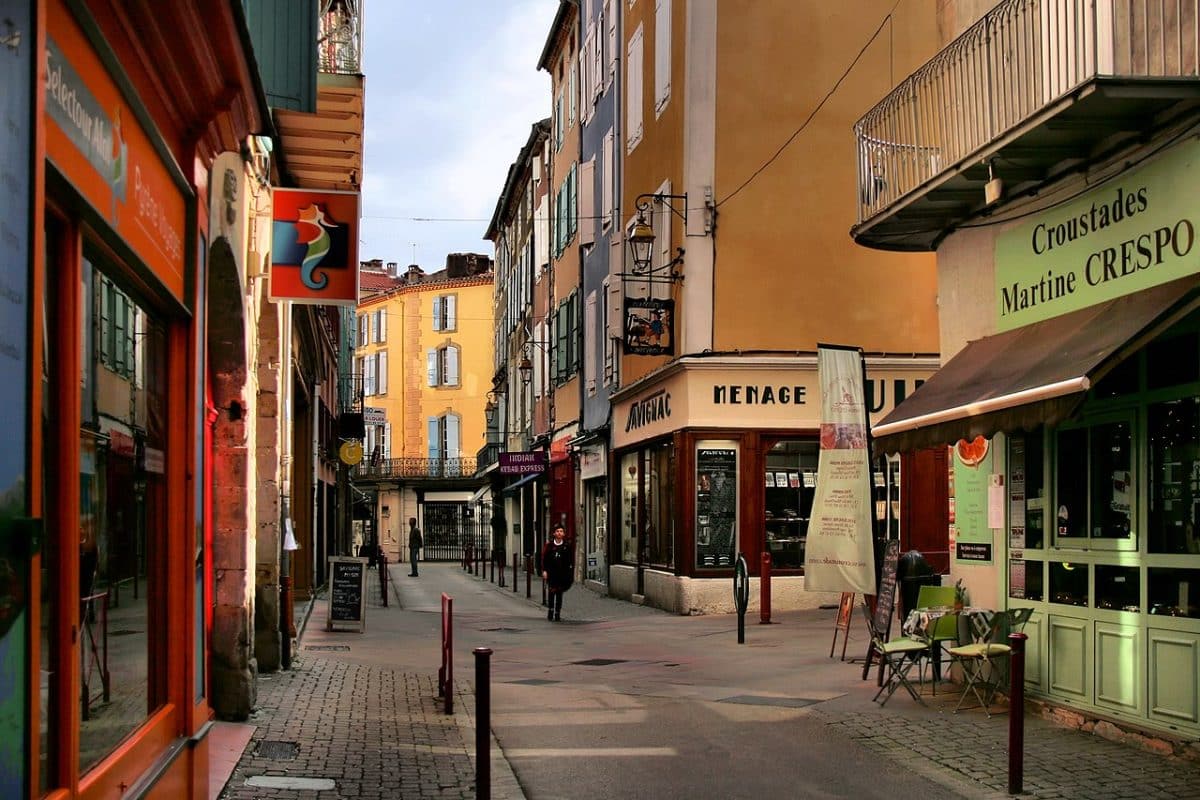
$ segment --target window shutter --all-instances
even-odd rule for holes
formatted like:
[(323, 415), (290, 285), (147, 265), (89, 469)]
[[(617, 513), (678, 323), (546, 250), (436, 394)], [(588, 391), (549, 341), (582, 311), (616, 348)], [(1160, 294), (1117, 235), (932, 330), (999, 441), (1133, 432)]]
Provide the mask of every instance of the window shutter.
[(568, 176), (568, 208), (570, 231), (572, 237), (576, 232), (578, 228), (578, 171), (577, 164), (573, 163)]
[(569, 372), (569, 313), (567, 304), (560, 304), (555, 317), (556, 343), (556, 380), (564, 380)]
[(377, 381), (377, 394), (386, 394), (388, 380), (387, 351), (380, 351), (377, 356), (377, 370), (378, 374)]
[(561, 88), (556, 98), (555, 107), (555, 150), (561, 148), (564, 133), (563, 100), (563, 92)]
[(656, 113), (660, 113), (669, 101), (671, 86), (671, 0), (656, 0), (655, 25), (655, 105)]
[(365, 445), (364, 449), (368, 459), (373, 458), (376, 438), (376, 426), (371, 425), (366, 427), (365, 431), (366, 435)]
[(391, 459), (391, 424), (386, 422), (383, 428), (383, 459)]
[(366, 386), (364, 391), (366, 395), (374, 395), (378, 393), (378, 356), (373, 354), (366, 358)]
[(584, 329), (589, 335), (589, 341), (585, 342), (584, 363), (584, 371), (586, 382), (586, 389), (589, 396), (594, 396), (596, 392), (596, 340), (591, 337), (598, 331), (597, 322), (597, 293), (593, 291), (587, 294), (584, 318)]
[(570, 341), (571, 363), (570, 370), (571, 374), (577, 374), (581, 367), (581, 360), (582, 332), (580, 327), (581, 319), (581, 299), (579, 291), (574, 290), (570, 299), (571, 319)]
[(427, 382), (429, 387), (436, 387), (439, 385), (438, 376), (438, 351), (434, 349), (427, 350)]
[(628, 44), (626, 85), (626, 128), (627, 134), (626, 151), (631, 152), (640, 141), (643, 131), (642, 111), (643, 107), (643, 29), (640, 24), (633, 34)]
[(615, 76), (618, 48), (616, 26), (616, 20), (617, 16), (614, 12), (612, 6), (612, 0), (606, 0), (603, 12), (603, 17), (606, 28), (606, 34), (607, 44), (606, 48), (607, 76), (605, 80), (606, 84)]
[(567, 65), (568, 79), (568, 106), (569, 110), (568, 115), (568, 128), (574, 125), (576, 115), (578, 87), (577, 72), (578, 64), (577, 60), (573, 60)]
[(435, 296), (432, 300), (433, 304), (432, 308), (433, 326), (433, 331), (440, 331), (444, 329), (442, 322), (443, 320), (443, 308), (441, 296)]
[(428, 446), (429, 459), (437, 460), (442, 457), (441, 443), (440, 422), (437, 417), (430, 417), (427, 424)]
[(456, 459), (461, 457), (461, 444), (460, 440), (461, 432), (461, 427), (459, 415), (454, 414), (448, 414), (444, 417), (446, 430), (445, 441), (445, 458), (450, 459)]
[(382, 343), (386, 342), (387, 338), (387, 315), (386, 310), (382, 309), (377, 312), (379, 317), (379, 336), (378, 341)]
[(358, 346), (362, 347), (367, 344), (367, 328), (368, 322), (366, 313), (358, 316)]
[(447, 346), (444, 351), (446, 360), (444, 381), (445, 385), (452, 386), (459, 386), (459, 348), (455, 346)]
[(443, 329), (452, 331), (457, 329), (456, 304), (457, 299), (456, 295), (448, 295), (443, 298), (443, 309), (445, 324)]
[(580, 245), (589, 245), (594, 243), (596, 226), (595, 213), (594, 183), (595, 159), (593, 158), (582, 164), (580, 168), (580, 202), (579, 209), (580, 231)]
[[(613, 222), (615, 173), (614, 156), (614, 134), (611, 127), (603, 138), (601, 172), (600, 179), (602, 183), (601, 212), (603, 216), (602, 223), (605, 228), (609, 227)], [(618, 237), (613, 237), (614, 244)]]
[(536, 348), (531, 353), (534, 367), (533, 380), (535, 397), (540, 397), (544, 392), (546, 385), (544, 349), (548, 341), (545, 323), (538, 323), (535, 329), (535, 336), (534, 341), (542, 347)]
[(588, 86), (589, 97), (593, 103), (600, 96), (604, 81), (603, 77), (604, 63), (604, 39), (605, 33), (604, 28), (605, 18), (602, 14), (596, 18), (593, 33), (592, 47), (589, 53), (591, 63), (590, 72), (590, 82)]
[(623, 339), (623, 302), (622, 281), (614, 280), (607, 288), (607, 336), (610, 338)]

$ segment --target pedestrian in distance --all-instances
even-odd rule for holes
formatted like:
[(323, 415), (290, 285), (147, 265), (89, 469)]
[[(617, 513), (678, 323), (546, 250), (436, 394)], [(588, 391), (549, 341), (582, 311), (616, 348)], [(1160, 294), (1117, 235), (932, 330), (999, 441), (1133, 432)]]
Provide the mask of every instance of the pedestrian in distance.
[(423, 545), (423, 540), (421, 532), (417, 526), (417, 522), (416, 518), (409, 518), (408, 546), (410, 554), (411, 569), (410, 576), (414, 577), (418, 576), (418, 566), (420, 550)]
[(554, 527), (551, 540), (545, 543), (541, 554), (542, 576), (547, 583), (547, 620), (560, 621), (563, 595), (573, 585), (574, 573), (574, 559), (570, 544), (565, 540), (565, 527), (559, 524)]

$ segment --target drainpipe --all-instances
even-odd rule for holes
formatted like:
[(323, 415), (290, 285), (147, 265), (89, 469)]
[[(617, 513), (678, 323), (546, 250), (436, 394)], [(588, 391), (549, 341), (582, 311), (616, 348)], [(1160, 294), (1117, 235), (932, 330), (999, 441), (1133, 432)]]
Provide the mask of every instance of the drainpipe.
[(280, 589), (279, 628), (281, 640), (281, 667), (285, 670), (290, 669), (292, 658), (291, 648), (294, 625), (292, 610), (291, 554), (289, 549), (291, 472), (290, 442), (292, 431), (291, 419), (293, 403), (291, 322), (292, 303), (283, 303), (282, 307), (281, 362), (280, 396), (283, 400), (283, 418), (280, 428), (280, 508), (279, 541)]

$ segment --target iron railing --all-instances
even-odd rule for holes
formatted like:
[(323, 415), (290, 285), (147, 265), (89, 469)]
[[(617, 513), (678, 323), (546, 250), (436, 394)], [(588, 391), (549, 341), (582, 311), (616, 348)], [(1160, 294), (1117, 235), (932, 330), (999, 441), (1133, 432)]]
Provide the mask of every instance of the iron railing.
[(475, 457), (465, 457), (440, 459), (404, 457), (375, 460), (369, 458), (356, 465), (351, 476), (356, 479), (441, 478), (470, 478), (475, 475), (477, 462)]
[(318, 37), (318, 70), (324, 73), (351, 75), (361, 74), (361, 56), (362, 46), (361, 29), (362, 19), (361, 0), (321, 0)]
[(1148, 78), (1186, 78), (1200, 76), (1197, 63), (1200, 44), (1200, 0), (1004, 0), (898, 86), (854, 125), (858, 150), (859, 224), (865, 222), (928, 182), (979, 156), (979, 150), (1095, 77)]

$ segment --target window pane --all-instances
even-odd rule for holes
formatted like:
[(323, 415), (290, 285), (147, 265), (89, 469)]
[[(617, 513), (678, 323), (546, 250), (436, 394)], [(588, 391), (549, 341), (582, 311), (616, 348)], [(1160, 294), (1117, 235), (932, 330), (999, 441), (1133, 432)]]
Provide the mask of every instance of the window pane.
[(645, 493), (647, 508), (647, 527), (646, 534), (647, 562), (657, 566), (674, 567), (673, 545), (674, 541), (673, 518), (674, 454), (673, 445), (668, 443), (652, 447), (647, 454), (647, 471)]
[(1096, 565), (1096, 607), (1134, 612), (1140, 612), (1140, 568), (1132, 566)]
[(1088, 444), (1087, 430), (1081, 429), (1060, 431), (1058, 438), (1057, 465), (1057, 500), (1056, 521), (1058, 538), (1087, 538)]
[(1159, 339), (1147, 346), (1146, 350), (1147, 372), (1147, 385), (1150, 390), (1200, 381), (1200, 338), (1194, 331), (1180, 335)]
[[(127, 316), (122, 305), (134, 303), (115, 289), (122, 307), (116, 320), (141, 318), (137, 347), (118, 344), (113, 353), (128, 352), (129, 362), (90, 397), (93, 408), (84, 410), (84, 419), (104, 420), (100, 426), (86, 422), (80, 432), (80, 631), (82, 712), (80, 725), (79, 757), (81, 769), (92, 768), (161, 704), (159, 676), (153, 675), (151, 665), (161, 663), (162, 640), (153, 632), (163, 630), (161, 586), (154, 571), (147, 569), (165, 533), (165, 493), (162, 474), (144, 467), (165, 463), (166, 387), (165, 328), (142, 308)], [(82, 356), (85, 363), (99, 361), (101, 353), (85, 346)], [(144, 378), (144, 386), (135, 385), (134, 375)], [(139, 458), (139, 453), (153, 454), (153, 459)]]
[(792, 440), (777, 443), (766, 455), (765, 496), (765, 547), (771, 555), (773, 569), (803, 569), (807, 529), (813, 501), (818, 455), (818, 442), (809, 440)]
[(699, 447), (696, 452), (696, 566), (702, 568), (722, 568), (732, 566), (736, 546), (737, 494), (737, 452), (732, 443), (726, 447)]
[(1200, 569), (1150, 568), (1148, 576), (1149, 613), (1155, 615), (1200, 618)]
[(1200, 544), (1195, 525), (1200, 516), (1200, 398), (1186, 398), (1150, 405), (1148, 411), (1150, 473), (1148, 546), (1151, 553), (1200, 553)]
[(1043, 583), (1043, 562), (1039, 560), (1029, 560), (1011, 559), (1009, 566), (1009, 596), (1015, 598), (1036, 601), (1044, 600)]
[(1132, 471), (1132, 446), (1130, 425), (1126, 421), (1094, 426), (1090, 431), (1092, 482), (1091, 515), (1092, 536), (1097, 538), (1132, 539), (1132, 502), (1134, 495)]
[(1083, 563), (1059, 562), (1050, 562), (1050, 601), (1054, 603), (1081, 606), (1088, 606), (1088, 565)]
[(1106, 399), (1131, 394), (1138, 390), (1138, 378), (1139, 360), (1135, 357), (1121, 362), (1099, 381), (1094, 390), (1094, 395), (1099, 399)]
[(622, 456), (620, 473), (621, 487), (621, 559), (627, 563), (637, 563), (637, 521), (639, 516), (638, 499), (639, 452), (631, 452)]

